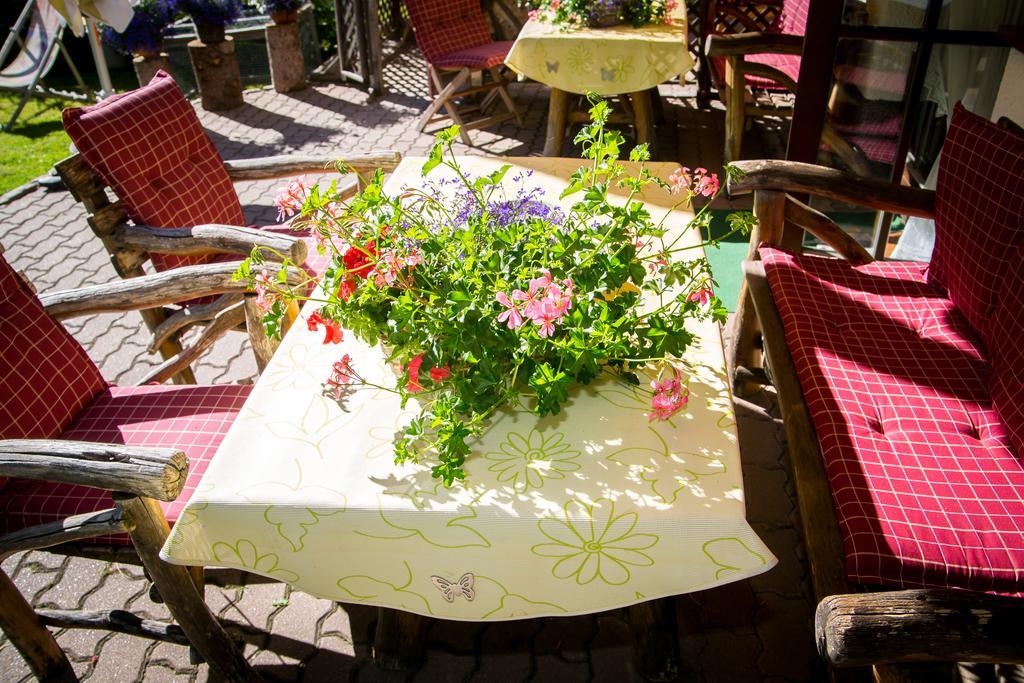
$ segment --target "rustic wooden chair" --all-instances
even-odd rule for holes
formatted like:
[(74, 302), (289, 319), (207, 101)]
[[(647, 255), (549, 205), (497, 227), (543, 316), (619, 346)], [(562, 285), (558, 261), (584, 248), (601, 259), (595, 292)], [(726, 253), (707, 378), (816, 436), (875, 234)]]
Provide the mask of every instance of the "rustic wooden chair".
[[(76, 680), (70, 664), (46, 626), (65, 628), (102, 628), (191, 646), (225, 680), (253, 680), (257, 678), (240, 652), (203, 601), (203, 572), (165, 563), (157, 557), (169, 531), (251, 389), (251, 385), (110, 387), (83, 349), (57, 321), (76, 315), (160, 306), (178, 299), (244, 291), (244, 285), (230, 279), (237, 262), (182, 267), (173, 271), (37, 297), (27, 283), (0, 256), (0, 386), (5, 398), (0, 403), (0, 560), (21, 551), (47, 548), (52, 552), (141, 564), (178, 625), (141, 619), (122, 610), (98, 611), (33, 610), (8, 576), (0, 571), (0, 627), (40, 680)], [(210, 327), (231, 328), (245, 320), (242, 301), (220, 313)], [(183, 358), (166, 364), (146, 377), (144, 382), (163, 382), (194, 359)]]
[[(428, 79), (432, 101), (419, 119), (418, 130), (422, 132), (431, 124), (446, 120), (460, 126), (460, 136), (464, 144), (473, 145), (468, 130), (492, 126), (512, 118), (521, 126), (522, 118), (506, 87), (512, 80), (501, 72), (504, 61), (512, 45), (511, 41), (494, 42), (479, 2), (475, 0), (405, 0), (417, 44), (428, 64)], [(508, 111), (491, 115), (486, 114), (498, 97)], [(486, 93), (478, 104), (470, 104), (469, 96)], [(474, 73), (480, 73), (480, 85), (470, 84)], [(477, 119), (465, 120), (466, 116), (478, 113)], [(437, 114), (443, 107), (445, 114)]]
[[(181, 266), (235, 259), (250, 253), (254, 246), (268, 247), (267, 256), (281, 253), (302, 266), (313, 278), (322, 274), (330, 259), (319, 254), (308, 230), (295, 230), (286, 226), (246, 227), (241, 205), (232, 182), (329, 172), (342, 168), (353, 171), (343, 188), (354, 195), (363, 177), (379, 168), (390, 172), (401, 158), (394, 152), (351, 154), (343, 161), (301, 156), (287, 156), (224, 162), (203, 129), (193, 108), (170, 76), (161, 71), (144, 87), (106, 99), (95, 106), (64, 110), (64, 126), (80, 152), (55, 166), (73, 196), (86, 207), (90, 226), (103, 243), (119, 276), (129, 278), (144, 275), (147, 266), (158, 271)], [(196, 324), (204, 324), (239, 301), (236, 293), (217, 298), (175, 303), (172, 307), (141, 311), (147, 325), (154, 334), (149, 348), (168, 358), (181, 352), (181, 336)], [(175, 381), (195, 382), (187, 367)]]
[[(878, 680), (949, 680), (948, 662), (1024, 663), (1019, 634), (1024, 622), (1024, 600), (991, 593), (1020, 594), (1021, 575), (1013, 558), (1021, 553), (1018, 485), (987, 483), (1020, 480), (1019, 454), (1024, 439), (1018, 393), (1006, 387), (1020, 382), (1019, 364), (1005, 377), (998, 377), (999, 353), (1018, 361), (1024, 302), (1020, 216), (1024, 209), (1024, 136), (1014, 136), (958, 107), (944, 148), (937, 191), (894, 185), (827, 168), (785, 161), (735, 162), (743, 174), (729, 178), (731, 195), (752, 192), (759, 225), (754, 233), (740, 303), (733, 322), (731, 359), (738, 393), (750, 391), (759, 373), (775, 386), (785, 426), (813, 587), (818, 600), (816, 637), (820, 654), (832, 665), (835, 677), (861, 680), (872, 665)], [(833, 222), (788, 193), (806, 193), (892, 213), (936, 219), (936, 245), (931, 264), (878, 261)], [(842, 259), (802, 254), (804, 231), (832, 249)], [(876, 384), (891, 377), (893, 398), (880, 397)], [(871, 406), (892, 404), (873, 417)], [(995, 391), (1001, 385), (1005, 394), (1002, 405)]]

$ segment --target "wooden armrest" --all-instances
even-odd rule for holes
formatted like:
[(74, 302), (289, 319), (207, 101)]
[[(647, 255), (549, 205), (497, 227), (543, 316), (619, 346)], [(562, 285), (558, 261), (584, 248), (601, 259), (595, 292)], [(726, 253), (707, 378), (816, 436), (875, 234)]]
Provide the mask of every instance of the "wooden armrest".
[(933, 219), (935, 211), (935, 191), (903, 186), (868, 178), (863, 178), (850, 173), (811, 164), (779, 160), (751, 160), (733, 162), (733, 166), (741, 172), (739, 176), (729, 178), (727, 188), (729, 195), (743, 194), (757, 190), (772, 190), (813, 194), (884, 211)]
[(901, 663), (930, 661), (1024, 663), (1024, 650), (1021, 646), (1020, 634), (1024, 628), (1024, 600), (966, 591), (940, 590), (903, 590), (886, 592), (834, 595), (823, 599), (817, 608), (815, 622), (816, 638), (821, 655), (836, 666), (861, 666), (880, 663)]
[(121, 246), (159, 253), (179, 255), (192, 255), (208, 253), (212, 251), (239, 254), (247, 257), (255, 246), (266, 247), (275, 251), (264, 251), (266, 258), (278, 260), (276, 252), (283, 254), (298, 264), (304, 262), (308, 250), (304, 240), (298, 237), (246, 227), (210, 224), (186, 228), (157, 228), (148, 226), (124, 224), (113, 230), (112, 236)]
[(782, 54), (801, 55), (804, 41), (802, 36), (787, 34), (779, 34), (756, 32), (746, 32), (733, 34), (713, 34), (708, 37), (706, 45), (706, 56), (711, 57), (745, 56), (750, 54), (771, 53)]
[(174, 500), (185, 485), (188, 469), (188, 461), (184, 451), (172, 448), (160, 448), (61, 440), (26, 440), (0, 440), (0, 476), (25, 478), (82, 485), (167, 501)]
[[(231, 292), (244, 293), (249, 287), (246, 281), (233, 281), (232, 276), (241, 262), (226, 262), (182, 267), (162, 272), (103, 284), (44, 294), (39, 297), (48, 313), (58, 320), (91, 313), (117, 312), (158, 307), (196, 298)], [(288, 285), (296, 286), (308, 280), (308, 275), (291, 266), (288, 270)], [(280, 264), (266, 263), (264, 266), (272, 278), (280, 269)]]
[(232, 181), (278, 178), (306, 174), (332, 173), (353, 171), (360, 174), (369, 174), (379, 168), (387, 172), (394, 170), (402, 159), (398, 152), (388, 151), (375, 151), (366, 153), (353, 153), (337, 158), (292, 155), (225, 161), (225, 167)]

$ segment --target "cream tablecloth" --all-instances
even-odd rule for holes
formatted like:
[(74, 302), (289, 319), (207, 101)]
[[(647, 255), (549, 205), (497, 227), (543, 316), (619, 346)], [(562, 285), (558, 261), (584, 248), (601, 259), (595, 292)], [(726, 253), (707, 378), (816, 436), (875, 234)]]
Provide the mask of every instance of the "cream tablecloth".
[(517, 73), (564, 91), (581, 94), (591, 91), (607, 96), (646, 90), (674, 77), (683, 75), (693, 67), (693, 60), (689, 53), (685, 19), (679, 19), (675, 25), (649, 25), (639, 28), (623, 25), (601, 29), (580, 29), (564, 32), (557, 25), (531, 20), (525, 24), (504, 62)]
[[(689, 407), (668, 422), (648, 422), (648, 398), (608, 380), (577, 390), (560, 416), (538, 419), (529, 412), (504, 412), (475, 444), (466, 465), (468, 483), (448, 490), (430, 478), (428, 467), (393, 464), (391, 439), (412, 413), (400, 409), (397, 396), (380, 390), (357, 392), (344, 410), (320, 392), (331, 365), (342, 353), (351, 353), (354, 366), (372, 381), (391, 386), (394, 380), (380, 349), (359, 343), (349, 334), (341, 345), (326, 345), (302, 323), (295, 324), (257, 383), (161, 553), (173, 563), (235, 567), (279, 579), (319, 597), (384, 606), (448, 619), (491, 620), (596, 612), (660, 597), (704, 589), (759, 574), (777, 561), (747, 524), (735, 425), (719, 330), (713, 323), (694, 326), (699, 342), (686, 357), (694, 369)], [(577, 160), (526, 158), (506, 161), (537, 170), (530, 181), (549, 187), (554, 200)], [(421, 159), (405, 159), (388, 184), (390, 190), (418, 182)], [(507, 160), (474, 157), (464, 160), (471, 173), (486, 173)], [(664, 215), (668, 195), (656, 188), (647, 202), (654, 216)], [(669, 223), (683, 226), (691, 215), (679, 211)], [(666, 177), (675, 166), (655, 163), (655, 172)]]

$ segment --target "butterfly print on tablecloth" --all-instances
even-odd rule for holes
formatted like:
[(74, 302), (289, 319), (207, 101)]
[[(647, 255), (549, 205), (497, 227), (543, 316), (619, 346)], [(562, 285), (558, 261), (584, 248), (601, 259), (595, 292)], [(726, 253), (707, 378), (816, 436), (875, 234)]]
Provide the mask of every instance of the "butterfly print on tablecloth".
[(474, 582), (474, 574), (467, 572), (460, 577), (457, 582), (452, 582), (440, 576), (431, 576), (431, 582), (441, 592), (444, 599), (450, 603), (454, 602), (455, 597), (460, 596), (464, 597), (468, 601), (473, 601), (475, 597)]
[(560, 62), (558, 61), (550, 62), (552, 61), (546, 61), (547, 71), (550, 73), (558, 73)]

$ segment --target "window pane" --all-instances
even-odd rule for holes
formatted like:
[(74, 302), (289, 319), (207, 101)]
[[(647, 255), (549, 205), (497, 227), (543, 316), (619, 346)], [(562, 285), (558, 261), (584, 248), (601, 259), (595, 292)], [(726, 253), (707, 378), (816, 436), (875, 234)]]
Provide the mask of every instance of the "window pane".
[(896, 27), (907, 28), (921, 28), (923, 25), (927, 0), (846, 0), (844, 20), (847, 25)]
[(1017, 25), (1024, 21), (1024, 3), (1019, 0), (945, 0), (939, 20), (939, 29), (995, 31), (1002, 25)]

